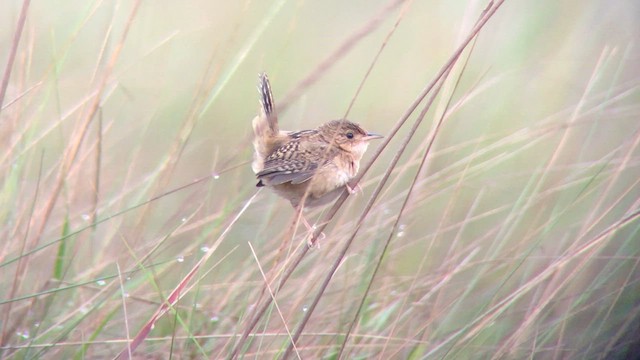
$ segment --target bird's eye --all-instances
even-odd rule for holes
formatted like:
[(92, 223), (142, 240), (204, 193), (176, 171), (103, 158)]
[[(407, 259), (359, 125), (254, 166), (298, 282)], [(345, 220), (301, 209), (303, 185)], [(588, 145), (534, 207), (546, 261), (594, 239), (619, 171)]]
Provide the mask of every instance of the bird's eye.
[(353, 139), (354, 135), (353, 132), (348, 132), (347, 131), (346, 136), (348, 139)]

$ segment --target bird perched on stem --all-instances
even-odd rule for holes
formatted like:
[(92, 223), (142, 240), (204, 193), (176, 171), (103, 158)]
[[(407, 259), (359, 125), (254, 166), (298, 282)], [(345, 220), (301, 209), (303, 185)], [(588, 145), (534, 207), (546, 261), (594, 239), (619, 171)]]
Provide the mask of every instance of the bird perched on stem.
[[(255, 151), (252, 166), (258, 180), (257, 187), (265, 186), (272, 189), (280, 196), (290, 201), (291, 205), (299, 212), (304, 207), (313, 207), (326, 204), (338, 197), (345, 187), (351, 192), (353, 191), (347, 182), (357, 175), (360, 161), (368, 146), (370, 140), (382, 138), (381, 135), (367, 132), (357, 124), (347, 120), (336, 120), (330, 121), (313, 130), (291, 131), (280, 131), (278, 120), (270, 84), (266, 74), (262, 73), (259, 77), (258, 85), (261, 107), (259, 113), (253, 120), (254, 139), (253, 143)], [(306, 227), (310, 228), (303, 216)]]

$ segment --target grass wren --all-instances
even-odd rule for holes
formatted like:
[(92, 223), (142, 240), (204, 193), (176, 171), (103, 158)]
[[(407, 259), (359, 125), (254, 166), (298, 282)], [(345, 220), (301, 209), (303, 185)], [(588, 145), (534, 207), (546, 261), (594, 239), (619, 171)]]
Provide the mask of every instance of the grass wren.
[(265, 186), (271, 188), (280, 196), (290, 201), (292, 206), (301, 211), (303, 207), (312, 207), (326, 204), (337, 198), (346, 187), (351, 192), (348, 181), (357, 175), (360, 161), (371, 139), (383, 138), (381, 135), (367, 132), (358, 125), (347, 120), (336, 120), (330, 121), (313, 130), (291, 131), (280, 131), (271, 88), (265, 73), (259, 75), (260, 111), (253, 121), (254, 138), (253, 143), (255, 151), (252, 167), (258, 179), (257, 187)]

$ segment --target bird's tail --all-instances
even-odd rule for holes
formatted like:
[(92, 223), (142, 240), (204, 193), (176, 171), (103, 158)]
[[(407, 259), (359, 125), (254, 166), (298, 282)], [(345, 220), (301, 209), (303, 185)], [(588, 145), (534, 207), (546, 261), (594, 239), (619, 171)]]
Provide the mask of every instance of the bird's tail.
[(253, 142), (255, 152), (254, 155), (254, 160), (252, 164), (252, 168), (256, 173), (262, 170), (264, 166), (264, 160), (268, 155), (273, 140), (279, 133), (279, 127), (271, 87), (266, 73), (260, 73), (258, 81), (258, 89), (260, 97), (260, 101), (261, 107), (258, 115), (253, 120), (254, 139)]

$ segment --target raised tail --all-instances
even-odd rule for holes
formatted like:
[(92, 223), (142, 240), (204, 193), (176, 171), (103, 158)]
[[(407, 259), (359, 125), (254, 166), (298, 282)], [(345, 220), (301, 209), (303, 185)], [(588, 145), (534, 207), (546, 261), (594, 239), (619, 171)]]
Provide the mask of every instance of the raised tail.
[(259, 74), (258, 89), (260, 97), (261, 109), (264, 113), (269, 123), (270, 128), (273, 133), (278, 133), (279, 129), (278, 130), (277, 116), (273, 99), (273, 96), (269, 80), (265, 72), (264, 73)]
[(260, 73), (258, 80), (258, 90), (261, 107), (258, 114), (253, 120), (254, 139), (253, 142), (255, 152), (252, 168), (255, 173), (263, 170), (264, 164), (264, 159), (269, 156), (273, 149), (274, 143), (278, 137), (279, 133), (279, 129), (277, 115), (273, 98), (271, 87), (266, 73)]

